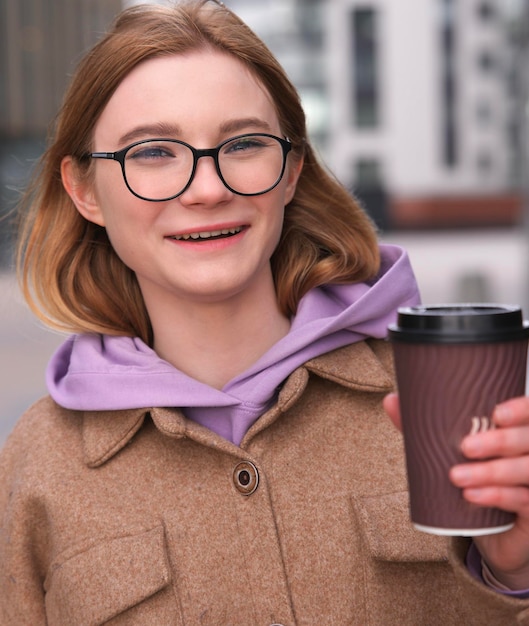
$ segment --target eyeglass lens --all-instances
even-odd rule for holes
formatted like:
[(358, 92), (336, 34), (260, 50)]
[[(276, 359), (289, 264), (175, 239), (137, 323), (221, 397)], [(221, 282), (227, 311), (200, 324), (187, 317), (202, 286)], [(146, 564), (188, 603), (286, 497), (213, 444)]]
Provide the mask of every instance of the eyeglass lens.
[[(127, 151), (124, 162), (125, 177), (129, 186), (134, 193), (146, 199), (155, 200), (163, 200), (176, 196), (186, 188), (193, 174), (194, 156), (192, 149), (187, 145), (174, 141), (152, 140), (135, 145)], [(248, 135), (230, 140), (222, 145), (218, 152), (218, 168), (225, 184), (234, 192), (249, 195), (262, 193), (275, 185), (281, 177), (284, 163), (283, 147), (277, 138), (259, 135)]]

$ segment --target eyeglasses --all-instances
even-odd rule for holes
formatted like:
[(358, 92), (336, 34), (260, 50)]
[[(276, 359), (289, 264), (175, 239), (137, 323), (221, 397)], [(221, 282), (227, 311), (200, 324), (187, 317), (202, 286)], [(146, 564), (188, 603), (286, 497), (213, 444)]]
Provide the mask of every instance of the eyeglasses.
[(160, 202), (170, 200), (179, 196), (190, 186), (195, 174), (198, 160), (202, 157), (210, 157), (214, 159), (217, 173), (224, 185), (234, 193), (244, 196), (254, 196), (263, 194), (273, 189), (282, 179), (286, 164), (286, 158), (292, 147), (291, 141), (266, 133), (242, 134), (228, 139), (210, 149), (197, 149), (182, 141), (170, 139), (149, 139), (136, 142), (116, 152), (95, 152), (88, 155), (92, 158), (111, 159), (120, 163), (125, 183), (132, 194), (145, 201)]

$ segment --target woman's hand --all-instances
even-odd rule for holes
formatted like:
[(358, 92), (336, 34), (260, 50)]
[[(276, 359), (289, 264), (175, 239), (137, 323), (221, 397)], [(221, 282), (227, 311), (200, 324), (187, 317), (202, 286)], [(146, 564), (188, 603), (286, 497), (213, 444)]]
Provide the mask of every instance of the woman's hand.
[[(503, 533), (473, 538), (483, 558), (498, 581), (513, 590), (529, 589), (529, 397), (520, 397), (499, 404), (494, 410), (491, 420), (498, 428), (468, 436), (462, 442), (462, 451), (473, 463), (457, 465), (450, 470), (450, 479), (455, 485), (463, 489), (463, 496), (470, 502), (483, 506), (495, 507), (517, 513), (514, 528)], [(391, 394), (384, 399), (384, 408), (396, 426), (400, 428), (400, 414), (397, 394)]]

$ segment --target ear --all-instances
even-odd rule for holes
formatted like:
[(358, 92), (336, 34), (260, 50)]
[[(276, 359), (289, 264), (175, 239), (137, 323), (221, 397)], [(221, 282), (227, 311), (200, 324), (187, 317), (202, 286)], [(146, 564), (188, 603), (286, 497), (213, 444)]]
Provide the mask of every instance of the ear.
[(75, 205), (80, 214), (87, 220), (104, 227), (105, 225), (104, 218), (94, 193), (93, 184), (87, 180), (82, 180), (75, 164), (71, 156), (65, 156), (61, 163), (61, 174), (63, 186)]
[(302, 170), (304, 162), (304, 158), (302, 157), (295, 161), (289, 161), (287, 164), (287, 185), (285, 193), (286, 199), (285, 205), (291, 201), (294, 196), (298, 180)]

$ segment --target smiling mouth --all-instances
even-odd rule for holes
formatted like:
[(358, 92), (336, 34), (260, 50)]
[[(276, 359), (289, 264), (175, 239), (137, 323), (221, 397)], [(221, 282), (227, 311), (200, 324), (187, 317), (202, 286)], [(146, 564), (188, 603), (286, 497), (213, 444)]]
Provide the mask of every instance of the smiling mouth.
[(243, 230), (243, 226), (226, 229), (209, 231), (202, 231), (194, 233), (190, 233), (171, 236), (168, 238), (179, 241), (202, 241), (220, 239), (230, 237), (239, 233)]

